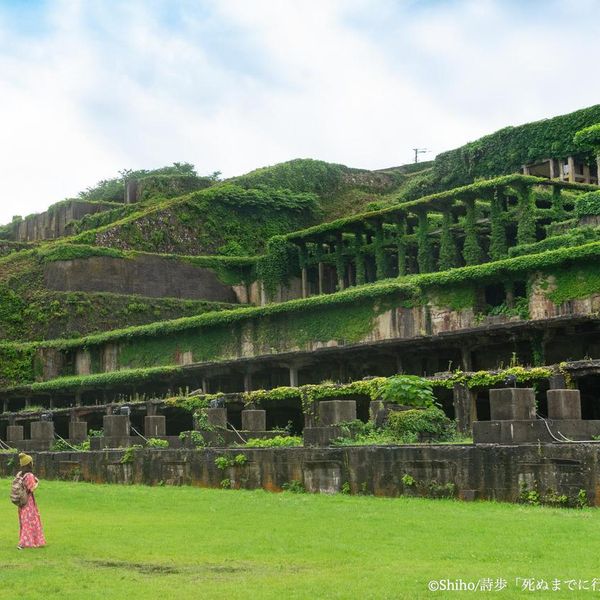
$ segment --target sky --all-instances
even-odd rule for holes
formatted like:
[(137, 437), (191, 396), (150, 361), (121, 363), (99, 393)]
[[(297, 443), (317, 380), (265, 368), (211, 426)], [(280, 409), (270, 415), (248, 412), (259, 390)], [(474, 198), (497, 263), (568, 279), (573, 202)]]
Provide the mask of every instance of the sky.
[(155, 168), (176, 162), (192, 162), (201, 175), (220, 170), (225, 178), (294, 158), (314, 158), (373, 170), (413, 162), (413, 147), (427, 148), (424, 160), (503, 127), (561, 114), (600, 102), (600, 77), (598, 73), (600, 0), (144, 0), (0, 0), (0, 224), (13, 217), (39, 211), (125, 169)]

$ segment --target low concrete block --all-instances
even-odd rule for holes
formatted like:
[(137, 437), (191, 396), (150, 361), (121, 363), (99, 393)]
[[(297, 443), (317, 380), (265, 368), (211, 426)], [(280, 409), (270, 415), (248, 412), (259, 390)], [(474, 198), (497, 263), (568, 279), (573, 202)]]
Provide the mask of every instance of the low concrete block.
[(69, 440), (73, 443), (80, 443), (87, 438), (87, 423), (84, 421), (69, 421)]
[(325, 447), (330, 445), (332, 441), (343, 436), (342, 428), (338, 426), (325, 426), (323, 427), (314, 427), (304, 428), (303, 434), (304, 444), (306, 446), (310, 446)]
[(14, 442), (23, 441), (24, 437), (24, 427), (22, 426), (9, 425), (7, 428), (7, 442)]
[(153, 416), (145, 416), (144, 421), (144, 435), (147, 437), (161, 437), (166, 436), (166, 417), (159, 415), (155, 415)]
[(129, 437), (130, 433), (130, 424), (129, 417), (125, 415), (105, 415), (103, 418), (103, 424), (104, 436), (108, 438), (112, 438)]
[(541, 420), (528, 420), (509, 421), (505, 420), (499, 421), (476, 421), (473, 425), (473, 440), (475, 444), (518, 444), (542, 442), (549, 442), (553, 441), (544, 424)]
[(253, 410), (247, 409), (249, 410), (242, 410), (241, 414), (242, 424), (242, 429), (249, 432), (258, 431), (266, 431), (266, 411), (254, 409)]
[(502, 389), (491, 389), (489, 393), (490, 403), (490, 415), (491, 421), (535, 420), (536, 416), (535, 405), (535, 391), (531, 388), (504, 388)]
[(574, 420), (581, 419), (581, 408), (580, 391), (572, 389), (552, 389), (547, 391), (548, 418), (554, 420)]
[(31, 440), (40, 441), (54, 441), (54, 423), (51, 421), (38, 421), (36, 422), (31, 422), (30, 427), (30, 436)]
[(354, 420), (357, 418), (356, 413), (356, 400), (332, 400), (330, 401), (321, 401), (318, 405), (318, 423), (319, 427), (336, 425), (342, 422)]
[(227, 424), (227, 408), (207, 408), (206, 411), (207, 419), (210, 425), (217, 427), (226, 428)]

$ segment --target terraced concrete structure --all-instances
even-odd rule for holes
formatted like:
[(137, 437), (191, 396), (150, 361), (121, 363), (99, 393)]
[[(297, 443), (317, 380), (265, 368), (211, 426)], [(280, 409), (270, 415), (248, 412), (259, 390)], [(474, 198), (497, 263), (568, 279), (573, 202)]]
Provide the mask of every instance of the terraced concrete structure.
[[(339, 385), (402, 373), (431, 378), (439, 402), (466, 434), (474, 422), (490, 419), (488, 389), (502, 383), (505, 368), (520, 368), (518, 385), (536, 384), (541, 408), (545, 411), (545, 390), (578, 386), (584, 420), (598, 418), (600, 295), (600, 204), (598, 186), (562, 174), (555, 179), (522, 174), (541, 171), (522, 167), (550, 159), (585, 166), (586, 181), (598, 182), (596, 149), (573, 146), (574, 134), (600, 121), (600, 105), (554, 119), (504, 130), (426, 163), (371, 172), (307, 160), (292, 161), (222, 182), (162, 175), (154, 194), (147, 173), (144, 185), (120, 184), (121, 202), (111, 199), (100, 212), (56, 226), (49, 235), (26, 235), (15, 225), (4, 227), (0, 264), (0, 336), (0, 397), (3, 402), (0, 436), (18, 443), (23, 423), (24, 442), (40, 413), (52, 411), (57, 432), (67, 438), (71, 424), (86, 419), (89, 428), (100, 428), (103, 416), (125, 401), (135, 409), (130, 421), (142, 430), (141, 416), (166, 415), (165, 438), (195, 427), (186, 403), (170, 404), (168, 398), (220, 394), (227, 408), (227, 423), (242, 428), (244, 393), (264, 390), (265, 432), (291, 419), (297, 431), (317, 425), (304, 417), (303, 392), (269, 395), (268, 390), (316, 385), (326, 380)], [(359, 418), (367, 420), (372, 399), (359, 390), (354, 394)], [(95, 210), (102, 205), (88, 192), (88, 201)], [(47, 222), (48, 216), (28, 219), (30, 223)]]

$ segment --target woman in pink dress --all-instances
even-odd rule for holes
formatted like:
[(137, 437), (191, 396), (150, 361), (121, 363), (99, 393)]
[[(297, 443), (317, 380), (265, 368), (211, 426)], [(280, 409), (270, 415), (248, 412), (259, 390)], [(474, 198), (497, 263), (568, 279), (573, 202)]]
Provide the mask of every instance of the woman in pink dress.
[(33, 461), (32, 456), (22, 453), (18, 456), (24, 485), (27, 492), (27, 503), (23, 506), (18, 508), (20, 529), (20, 535), (18, 549), (41, 547), (45, 546), (46, 542), (43, 531), (39, 513), (33, 492), (38, 487), (38, 480), (32, 473)]

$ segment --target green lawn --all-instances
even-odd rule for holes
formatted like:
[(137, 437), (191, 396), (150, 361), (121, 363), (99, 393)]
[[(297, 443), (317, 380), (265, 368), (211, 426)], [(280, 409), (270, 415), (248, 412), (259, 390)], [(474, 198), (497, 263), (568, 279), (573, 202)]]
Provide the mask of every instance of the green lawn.
[[(457, 501), (336, 496), (179, 488), (99, 485), (42, 481), (37, 497), (49, 544), (45, 549), (17, 551), (17, 509), (8, 501), (9, 479), (0, 480), (5, 492), (0, 515), (0, 598), (122, 599), (221, 598), (225, 599), (300, 598), (432, 598), (483, 597), (592, 598), (600, 592), (574, 592), (518, 593), (514, 577), (527, 577), (589, 580), (600, 575), (600, 513), (595, 509), (554, 509), (491, 503), (462, 503)], [(428, 593), (428, 580), (445, 578), (472, 581), (487, 577), (508, 579), (508, 591), (483, 593)]]

